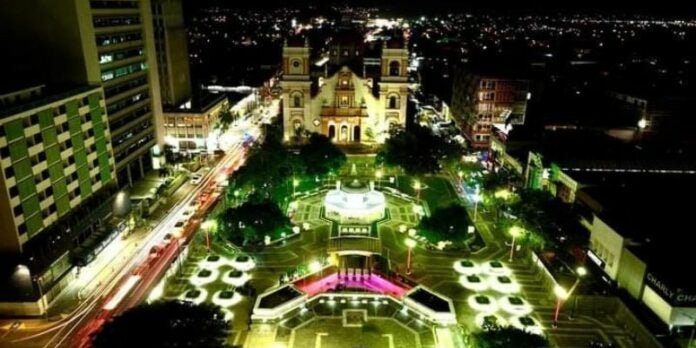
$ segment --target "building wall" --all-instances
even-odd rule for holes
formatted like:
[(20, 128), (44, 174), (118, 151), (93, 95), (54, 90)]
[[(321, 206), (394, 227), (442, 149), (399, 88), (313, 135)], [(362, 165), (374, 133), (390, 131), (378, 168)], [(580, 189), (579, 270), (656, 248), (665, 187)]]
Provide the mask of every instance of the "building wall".
[(178, 106), (191, 98), (191, 88), (187, 42), (187, 38), (185, 30), (182, 5), (181, 0), (152, 0), (153, 16), (154, 20), (155, 42), (157, 57), (159, 77), (159, 82), (162, 98), (162, 104), (170, 106)]
[(94, 36), (90, 34), (92, 26), (89, 1), (77, 1), (34, 0), (30, 1), (0, 1), (0, 31), (12, 35), (2, 35), (1, 39), (4, 47), (9, 48), (3, 51), (3, 62), (12, 69), (6, 69), (2, 79), (33, 83), (43, 83), (50, 82), (54, 84), (67, 85), (93, 84), (99, 82), (99, 67), (94, 63), (97, 59), (97, 53), (94, 41)]
[(604, 261), (604, 270), (612, 280), (617, 280), (617, 277), (624, 248), (625, 242), (624, 238), (598, 217), (594, 215), (591, 227), (590, 248), (594, 253)]
[(133, 181), (143, 176), (145, 171), (152, 166), (149, 150), (156, 144), (163, 144), (163, 127), (155, 51), (150, 1), (146, 0), (113, 2), (105, 1), (91, 1), (92, 33), (84, 33), (95, 38), (98, 59), (95, 63), (99, 66), (101, 83), (104, 87), (110, 124), (119, 183), (126, 186), (132, 185)]
[(15, 237), (18, 242), (0, 243), (3, 251), (20, 252), (22, 244), (26, 242), (56, 221), (97, 191), (115, 179), (113, 158), (104, 100), (101, 88), (90, 88), (84, 91), (0, 119), (0, 167), (2, 171), (0, 178), (4, 211), (2, 239)]
[(210, 151), (214, 150), (209, 142), (209, 137), (214, 136), (213, 132), (219, 119), (219, 114), (228, 107), (228, 102), (226, 97), (207, 109), (196, 112), (164, 112), (166, 139), (167, 143), (180, 149), (184, 149), (181, 143), (195, 143), (197, 149), (206, 149)]
[(630, 295), (637, 299), (641, 298), (643, 293), (643, 289), (645, 285), (646, 264), (628, 249), (624, 249), (620, 264), (617, 280), (619, 287), (626, 289)]
[(464, 133), (474, 148), (489, 148), (494, 125), (503, 125), (507, 122), (514, 124), (523, 124), (526, 116), (527, 100), (529, 89), (529, 81), (525, 80), (488, 77), (474, 74), (461, 69), (455, 72), (453, 80), (452, 99), (452, 112), (456, 123), (462, 126)]

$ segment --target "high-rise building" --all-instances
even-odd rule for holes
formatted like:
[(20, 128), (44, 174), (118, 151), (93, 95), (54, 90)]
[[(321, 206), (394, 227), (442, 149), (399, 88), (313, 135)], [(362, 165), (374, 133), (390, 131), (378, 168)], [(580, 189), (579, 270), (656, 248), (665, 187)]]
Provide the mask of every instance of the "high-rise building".
[(152, 12), (154, 23), (154, 35), (158, 68), (160, 89), (163, 104), (167, 106), (179, 106), (190, 100), (192, 92), (191, 88), (187, 42), (181, 0), (152, 0)]
[(453, 81), (451, 111), (455, 121), (461, 128), (466, 138), (474, 148), (489, 148), (494, 126), (506, 131), (510, 125), (519, 125), (524, 124), (529, 93), (529, 80), (517, 79), (492, 74), (473, 71), (465, 68), (455, 70)]
[(14, 48), (7, 54), (19, 72), (12, 74), (15, 80), (30, 81), (37, 84), (60, 85), (99, 84), (103, 86), (117, 172), (118, 181), (121, 186), (129, 186), (154, 166), (151, 153), (156, 144), (163, 145), (161, 107), (150, 0), (33, 0), (8, 3), (3, 3), (0, 12), (0, 25), (13, 34), (3, 38)]
[(112, 133), (112, 142), (116, 164), (118, 180), (121, 185), (130, 185), (136, 179), (144, 176), (145, 172), (154, 166), (150, 153), (154, 146), (163, 144), (163, 127), (153, 30), (153, 20), (151, 14), (151, 5), (149, 0), (120, 0), (100, 1), (94, 0), (89, 2), (92, 21), (91, 31), (86, 32), (87, 39), (94, 38), (98, 55), (97, 60), (94, 64), (99, 64), (100, 80), (103, 85), (109, 122)]
[(115, 165), (111, 143), (111, 133), (108, 126), (103, 89), (98, 85), (81, 87), (48, 93), (40, 86), (0, 95), (0, 239), (0, 251), (3, 275), (7, 275), (7, 266), (12, 267), (9, 276), (0, 278), (0, 312), (25, 315), (42, 313), (45, 305), (75, 276), (69, 258), (69, 252), (90, 236), (110, 211), (110, 198), (116, 190)]

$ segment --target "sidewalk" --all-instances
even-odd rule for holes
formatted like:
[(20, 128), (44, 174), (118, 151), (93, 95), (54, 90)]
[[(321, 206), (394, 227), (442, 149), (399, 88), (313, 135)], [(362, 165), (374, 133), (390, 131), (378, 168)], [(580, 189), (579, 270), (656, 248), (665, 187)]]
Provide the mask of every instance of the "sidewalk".
[(75, 281), (67, 288), (50, 304), (48, 312), (49, 318), (70, 314), (82, 300), (101, 283), (101, 279), (109, 277), (127, 261), (131, 258), (139, 243), (147, 238), (152, 229), (150, 226), (158, 224), (174, 205), (193, 190), (193, 186), (184, 183), (170, 196), (166, 197), (166, 203), (160, 205), (152, 215), (143, 221), (142, 226), (135, 228), (125, 239), (117, 238), (87, 266), (83, 268)]

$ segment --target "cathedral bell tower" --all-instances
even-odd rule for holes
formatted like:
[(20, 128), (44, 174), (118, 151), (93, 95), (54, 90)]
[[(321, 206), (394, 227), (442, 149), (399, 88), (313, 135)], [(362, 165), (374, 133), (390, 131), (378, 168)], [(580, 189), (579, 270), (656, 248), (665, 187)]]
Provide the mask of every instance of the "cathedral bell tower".
[(404, 125), (406, 121), (406, 110), (408, 95), (408, 74), (407, 70), (409, 54), (407, 41), (403, 40), (390, 40), (383, 43), (381, 59), (381, 75), (379, 85), (379, 101), (384, 109), (383, 119), (380, 123), (384, 128), (379, 130), (380, 135), (379, 139), (383, 140), (387, 136), (392, 125)]
[(284, 141), (288, 141), (293, 136), (304, 130), (312, 131), (316, 131), (316, 127), (310, 120), (311, 84), (310, 75), (310, 49), (306, 38), (303, 43), (296, 41), (290, 43), (286, 40), (283, 47), (283, 75), (280, 84), (282, 92), (284, 135)]

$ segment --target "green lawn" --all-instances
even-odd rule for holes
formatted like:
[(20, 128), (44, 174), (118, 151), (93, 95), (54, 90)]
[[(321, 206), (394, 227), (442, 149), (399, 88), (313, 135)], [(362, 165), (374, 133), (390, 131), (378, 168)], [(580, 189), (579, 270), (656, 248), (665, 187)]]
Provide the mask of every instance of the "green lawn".
[[(431, 212), (437, 208), (441, 207), (445, 207), (459, 202), (456, 192), (448, 180), (444, 178), (435, 176), (428, 176), (421, 179), (421, 183), (424, 188), (420, 191), (420, 198), (426, 201)], [(407, 176), (398, 176), (397, 189), (407, 194), (415, 196), (417, 191), (413, 188), (415, 178)]]

